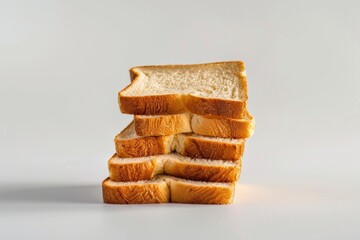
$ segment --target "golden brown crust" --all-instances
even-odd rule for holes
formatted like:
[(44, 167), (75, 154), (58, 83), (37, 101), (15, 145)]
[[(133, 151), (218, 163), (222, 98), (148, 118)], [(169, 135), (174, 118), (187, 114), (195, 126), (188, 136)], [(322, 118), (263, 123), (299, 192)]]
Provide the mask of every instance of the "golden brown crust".
[[(137, 115), (150, 115), (171, 114), (180, 113), (186, 111), (186, 107), (191, 112), (203, 115), (210, 115), (234, 118), (242, 118), (246, 108), (246, 100), (248, 99), (247, 92), (247, 83), (245, 73), (245, 67), (243, 62), (239, 61), (231, 61), (227, 62), (218, 62), (202, 64), (172, 65), (134, 67), (130, 69), (131, 84), (121, 91), (118, 94), (120, 109), (122, 113)], [(235, 63), (239, 65), (239, 86), (242, 91), (242, 100), (231, 100), (203, 97), (190, 95), (174, 94), (161, 95), (139, 96), (125, 96), (124, 93), (134, 82), (138, 81), (141, 73), (141, 69), (161, 67), (166, 68), (178, 68), (182, 67), (185, 68), (194, 65), (212, 65), (223, 64), (231, 63)]]
[(167, 136), (159, 136), (139, 137), (135, 136), (137, 135), (132, 136), (134, 129), (134, 124), (132, 121), (126, 128), (117, 135), (114, 139), (116, 151), (118, 156), (122, 158), (136, 157), (140, 157), (156, 155), (160, 155), (169, 153), (172, 151), (171, 146), (174, 137), (173, 135)]
[(192, 95), (188, 95), (184, 97), (185, 101), (185, 105), (188, 110), (193, 113), (201, 115), (219, 116), (229, 118), (236, 118), (238, 119), (243, 118), (247, 105), (247, 101), (241, 101), (229, 100), (213, 98), (206, 98)]
[[(137, 134), (145, 136), (154, 135), (154, 136), (163, 135), (179, 134), (179, 133), (192, 131), (197, 134), (207, 136), (229, 138), (248, 138), (253, 134), (255, 127), (255, 119), (246, 111), (243, 119), (239, 119), (216, 117), (207, 115), (205, 116), (193, 114), (191, 118), (188, 113), (165, 115), (155, 115), (151, 116), (135, 115), (134, 119), (135, 127)], [(213, 159), (224, 159), (220, 157), (209, 157)], [(192, 155), (194, 157), (198, 157), (200, 156)]]
[(166, 136), (148, 137), (129, 139), (122, 139), (118, 137), (120, 135), (117, 135), (114, 140), (115, 144), (116, 151), (119, 157), (125, 158), (132, 157), (140, 157), (156, 155), (161, 155), (166, 154), (171, 152), (171, 148), (170, 148), (173, 136)]
[(204, 184), (203, 182), (187, 181), (182, 179), (164, 176), (159, 179), (146, 182), (132, 182), (127, 184), (121, 183), (114, 183), (108, 178), (104, 180), (102, 184), (103, 197), (104, 203), (117, 204), (138, 204), (161, 203), (173, 202), (180, 203), (211, 204), (229, 204), (233, 201), (235, 183), (231, 183), (219, 185), (220, 184), (212, 183)]
[(253, 134), (255, 127), (255, 120), (250, 114), (246, 113), (246, 118), (244, 119), (217, 118), (205, 116), (195, 115), (192, 118), (191, 122), (192, 130), (197, 134), (207, 136), (227, 138), (238, 138), (236, 139), (245, 138), (249, 138)]
[(171, 197), (171, 202), (182, 203), (205, 204), (228, 204), (232, 203), (233, 198), (234, 194), (234, 184), (229, 184), (229, 186), (213, 186), (209, 187), (208, 185), (197, 185), (186, 182), (180, 181), (170, 181)]
[(197, 137), (192, 135), (186, 134), (182, 134), (178, 136), (178, 140), (183, 140), (183, 149), (177, 149), (181, 155), (188, 156), (192, 158), (201, 158), (217, 160), (218, 159), (224, 160), (235, 161), (239, 160), (243, 155), (245, 147), (245, 140), (241, 141), (242, 140), (230, 142), (212, 140), (205, 138)]
[(134, 122), (136, 134), (140, 136), (156, 136), (169, 135), (186, 132), (191, 132), (190, 119), (190, 113), (183, 113), (181, 114), (176, 114), (166, 115), (146, 117), (139, 115), (134, 115)]
[(157, 158), (149, 159), (148, 161), (140, 162), (122, 163), (118, 161), (114, 161), (114, 158), (116, 158), (116, 153), (108, 160), (108, 167), (111, 180), (117, 182), (126, 182), (133, 181), (148, 180), (152, 178), (157, 174), (162, 173), (162, 166), (158, 166)]
[(170, 202), (170, 192), (168, 184), (164, 181), (157, 181), (141, 184), (134, 182), (133, 184), (125, 185), (114, 185), (108, 177), (102, 182), (103, 199), (105, 203), (116, 204), (140, 204), (161, 203), (165, 203)]
[[(133, 126), (132, 123), (120, 133), (114, 139), (117, 155), (122, 158), (135, 157), (142, 157), (167, 154), (174, 150), (175, 150), (182, 155), (194, 158), (216, 159), (235, 161), (239, 159), (244, 154), (244, 140), (228, 141), (216, 138), (212, 139), (207, 137), (203, 137), (191, 134), (183, 134), (164, 136), (152, 136), (144, 137), (126, 138), (123, 133)], [(198, 131), (208, 131), (203, 134), (204, 135), (213, 133), (205, 127), (200, 126)]]
[(168, 174), (168, 175), (187, 179), (191, 180), (211, 182), (234, 182), (238, 180), (240, 175), (241, 169), (241, 159), (235, 166), (219, 165), (218, 166), (201, 164), (170, 160), (165, 162), (164, 167), (164, 173)]
[(126, 161), (122, 162), (121, 159), (117, 158), (115, 154), (108, 162), (108, 166), (110, 174), (110, 180), (118, 182), (128, 182), (144, 180), (149, 180), (159, 174), (165, 173), (171, 176), (180, 177), (192, 180), (214, 182), (233, 182), (239, 179), (241, 168), (241, 159), (234, 164), (224, 163), (220, 165), (216, 164), (207, 163), (201, 160), (192, 159), (188, 158), (184, 158), (178, 155), (174, 154), (150, 157), (149, 159), (134, 159), (134, 161)]
[(186, 109), (184, 103), (182, 99), (182, 95), (178, 94), (159, 95), (151, 96), (125, 96), (121, 93), (127, 89), (126, 88), (118, 94), (119, 99), (119, 103), (120, 109), (122, 113), (137, 115), (151, 115), (168, 114), (172, 114), (181, 113), (187, 110)]

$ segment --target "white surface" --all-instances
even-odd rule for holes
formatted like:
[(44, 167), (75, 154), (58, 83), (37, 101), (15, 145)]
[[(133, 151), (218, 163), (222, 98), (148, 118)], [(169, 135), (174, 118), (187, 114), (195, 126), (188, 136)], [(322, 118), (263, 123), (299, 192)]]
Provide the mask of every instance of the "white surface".
[[(359, 239), (360, 199), (359, 151), (360, 115), (360, 44), (360, 3), (356, 1), (201, 1), (141, 1), (43, 1), (0, 1), (0, 182), (0, 239), (171, 239), (245, 239)], [(239, 59), (246, 61), (249, 86), (249, 109), (256, 118), (257, 128), (254, 137), (247, 141), (243, 172), (233, 205), (225, 206), (160, 205), (150, 206), (113, 206), (101, 204), (100, 181), (107, 176), (107, 159), (114, 151), (113, 138), (130, 120), (132, 116), (120, 115), (117, 104), (117, 94), (129, 81), (128, 68), (137, 65), (175, 63), (195, 63)]]

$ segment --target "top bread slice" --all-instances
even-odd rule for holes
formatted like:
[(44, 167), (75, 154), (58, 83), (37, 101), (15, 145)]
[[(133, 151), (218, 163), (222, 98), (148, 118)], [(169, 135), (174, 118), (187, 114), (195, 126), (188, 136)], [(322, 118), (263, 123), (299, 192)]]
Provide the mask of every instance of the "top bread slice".
[(244, 63), (240, 61), (233, 61), (229, 62), (220, 62), (204, 64), (151, 66), (135, 67), (130, 69), (131, 84), (123, 90), (119, 92), (119, 102), (120, 108), (123, 113), (138, 115), (147, 115), (174, 114), (189, 111), (196, 114), (205, 115), (211, 115), (232, 118), (242, 118), (246, 109), (246, 103), (248, 98), (247, 91), (247, 83)]

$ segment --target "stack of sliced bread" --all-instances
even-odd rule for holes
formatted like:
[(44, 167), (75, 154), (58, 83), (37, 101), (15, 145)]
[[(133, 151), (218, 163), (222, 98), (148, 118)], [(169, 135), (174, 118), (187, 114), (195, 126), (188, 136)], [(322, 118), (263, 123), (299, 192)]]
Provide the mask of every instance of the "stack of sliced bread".
[(228, 204), (233, 201), (235, 185), (239, 178), (241, 169), (245, 140), (253, 134), (255, 127), (255, 120), (247, 110), (247, 86), (245, 68), (244, 63), (237, 61), (204, 64), (151, 66), (137, 67), (130, 69), (131, 84), (119, 92), (118, 98), (121, 112), (134, 115), (134, 120), (120, 133), (114, 138), (116, 152), (108, 161), (109, 177), (102, 182), (104, 203), (121, 204), (164, 203), (170, 202), (208, 204)]

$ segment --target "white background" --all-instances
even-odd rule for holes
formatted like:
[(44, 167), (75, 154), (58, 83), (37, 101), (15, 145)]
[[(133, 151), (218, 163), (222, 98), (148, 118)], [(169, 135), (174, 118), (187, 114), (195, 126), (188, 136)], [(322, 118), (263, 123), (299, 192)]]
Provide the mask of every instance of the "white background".
[[(360, 128), (360, 1), (354, 1), (155, 1), (0, 1), (0, 239), (260, 239), (360, 239), (360, 170), (359, 138)], [(249, 109), (256, 118), (257, 126), (255, 134), (247, 143), (242, 176), (237, 188), (234, 204), (227, 206), (202, 206), (173, 204), (149, 206), (113, 206), (102, 204), (100, 183), (107, 175), (107, 160), (114, 151), (113, 137), (129, 123), (131, 116), (120, 114), (117, 103), (117, 92), (129, 83), (128, 68), (137, 65), (189, 63), (201, 63), (224, 60), (242, 60), (246, 62), (249, 88)]]

